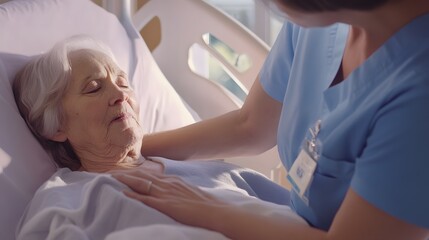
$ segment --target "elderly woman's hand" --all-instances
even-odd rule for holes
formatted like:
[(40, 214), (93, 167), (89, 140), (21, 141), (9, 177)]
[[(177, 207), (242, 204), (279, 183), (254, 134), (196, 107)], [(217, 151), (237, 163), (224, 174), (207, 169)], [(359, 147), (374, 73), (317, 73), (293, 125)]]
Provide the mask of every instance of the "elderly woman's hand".
[(124, 191), (124, 194), (160, 211), (180, 222), (189, 225), (215, 230), (214, 227), (218, 222), (216, 215), (223, 209), (229, 205), (222, 201), (194, 186), (188, 184), (178, 177), (161, 174), (151, 174), (138, 170), (126, 172), (113, 172), (112, 176), (121, 182), (129, 186), (134, 191)]

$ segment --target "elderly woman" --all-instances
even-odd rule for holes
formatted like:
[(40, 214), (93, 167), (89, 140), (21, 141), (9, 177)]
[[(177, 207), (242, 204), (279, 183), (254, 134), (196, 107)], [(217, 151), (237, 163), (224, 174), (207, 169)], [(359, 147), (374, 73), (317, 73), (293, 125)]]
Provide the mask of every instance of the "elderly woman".
[[(72, 170), (81, 170), (93, 172), (103, 172), (126, 167), (143, 166), (140, 154), (143, 132), (138, 120), (139, 109), (125, 72), (119, 68), (110, 52), (97, 43), (82, 39), (73, 41), (68, 41), (58, 45), (49, 52), (29, 64), (17, 75), (13, 88), (20, 112), (36, 137), (47, 150), (52, 153), (54, 159), (60, 167), (66, 167)], [(152, 162), (147, 164), (157, 171), (161, 171), (161, 165)], [(86, 45), (86, 49), (77, 49), (79, 43)]]
[[(232, 200), (237, 203), (257, 200), (248, 196), (254, 196), (273, 203), (288, 204), (288, 192), (256, 172), (219, 161), (174, 161), (165, 159), (145, 160), (141, 155), (143, 132), (139, 118), (139, 105), (136, 100), (126, 74), (118, 65), (109, 49), (101, 43), (85, 37), (75, 37), (61, 42), (48, 52), (30, 61), (17, 75), (13, 85), (13, 89), (18, 107), (28, 126), (39, 141), (52, 156), (57, 165), (61, 168), (37, 191), (18, 228), (18, 239), (49, 239), (58, 236), (62, 238), (81, 239), (88, 237), (99, 239), (131, 227), (161, 224), (185, 226), (167, 216), (121, 194), (127, 187), (109, 175), (99, 173), (116, 172), (128, 172), (134, 174), (152, 174), (160, 177), (164, 174), (180, 176), (170, 180), (180, 184), (184, 181), (195, 184), (221, 198)], [(196, 238), (224, 239), (221, 234), (201, 229)], [(147, 194), (153, 189), (151, 181), (147, 181), (139, 185)], [(127, 234), (122, 236), (114, 235), (113, 239), (127, 238), (131, 236)], [(159, 232), (155, 237), (160, 238)], [(149, 234), (148, 239), (154, 238)]]

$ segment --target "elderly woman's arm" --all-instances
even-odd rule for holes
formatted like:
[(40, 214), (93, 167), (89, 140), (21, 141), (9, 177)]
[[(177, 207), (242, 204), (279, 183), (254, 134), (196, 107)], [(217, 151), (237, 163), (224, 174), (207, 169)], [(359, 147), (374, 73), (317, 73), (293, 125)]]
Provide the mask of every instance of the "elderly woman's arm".
[(141, 152), (143, 156), (160, 156), (178, 160), (187, 159), (197, 159), (220, 158), (258, 154), (263, 152), (271, 148), (276, 145), (277, 135), (277, 130), (282, 104), (272, 98), (265, 92), (257, 79), (248, 96), (245, 103), (241, 109), (225, 114), (225, 115), (201, 122), (175, 130), (146, 135), (143, 139)]
[(128, 174), (117, 174), (113, 176), (135, 191), (124, 192), (128, 196), (134, 198), (160, 211), (185, 224), (205, 228), (219, 232), (232, 239), (244, 239), (248, 240), (257, 239), (280, 239), (307, 240), (311, 239), (342, 240), (359, 240), (363, 239), (370, 240), (388, 239), (393, 240), (426, 240), (429, 236), (429, 231), (398, 219), (377, 208), (359, 196), (350, 188), (337, 214), (329, 231), (323, 231), (309, 226), (288, 212), (272, 214), (271, 210), (265, 206), (251, 207), (223, 201), (197, 188), (187, 184), (177, 177), (161, 175), (152, 175), (139, 171), (135, 171)]

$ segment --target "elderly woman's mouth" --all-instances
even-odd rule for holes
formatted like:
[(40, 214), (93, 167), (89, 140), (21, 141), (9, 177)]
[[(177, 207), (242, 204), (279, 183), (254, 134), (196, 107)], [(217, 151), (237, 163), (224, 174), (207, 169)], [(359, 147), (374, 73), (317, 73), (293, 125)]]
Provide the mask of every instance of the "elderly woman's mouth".
[(121, 113), (117, 115), (112, 119), (111, 123), (117, 122), (121, 122), (126, 120), (132, 117), (131, 114), (127, 113)]

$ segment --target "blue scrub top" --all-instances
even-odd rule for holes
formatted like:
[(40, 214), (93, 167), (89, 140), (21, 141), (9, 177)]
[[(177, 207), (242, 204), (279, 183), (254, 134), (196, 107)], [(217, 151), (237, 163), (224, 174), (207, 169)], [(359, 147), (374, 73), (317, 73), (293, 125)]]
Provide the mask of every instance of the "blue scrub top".
[(338, 24), (323, 28), (304, 29), (290, 23), (285, 24), (260, 73), (260, 81), (265, 91), (273, 98), (283, 103), (283, 107), (278, 130), (278, 145), (280, 157), (288, 170), (300, 152), (304, 141), (311, 138), (309, 130), (317, 121), (321, 119), (321, 129), (317, 139), (317, 146), (320, 155), (311, 185), (305, 195), (308, 200), (307, 204), (293, 191), (291, 198), (291, 206), (314, 227), (328, 230), (347, 192), (350, 187), (371, 204), (400, 219), (429, 229), (429, 36), (429, 14), (417, 18), (400, 30), (343, 81), (329, 88), (340, 66), (349, 29), (348, 25)]

